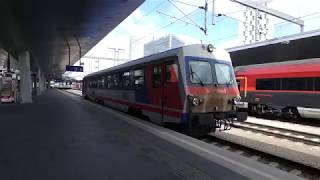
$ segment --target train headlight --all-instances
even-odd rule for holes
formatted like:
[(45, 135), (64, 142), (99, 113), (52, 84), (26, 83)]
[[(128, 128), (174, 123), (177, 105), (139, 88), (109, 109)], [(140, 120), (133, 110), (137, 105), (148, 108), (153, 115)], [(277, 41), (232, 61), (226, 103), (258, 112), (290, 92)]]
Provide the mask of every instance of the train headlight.
[(193, 106), (199, 106), (202, 102), (203, 100), (199, 97), (190, 97), (191, 102)]
[(236, 104), (240, 102), (241, 100), (241, 96), (237, 96), (233, 99), (234, 103), (235, 104)]
[(212, 44), (208, 44), (207, 48), (208, 52), (213, 52), (215, 48), (214, 47)]

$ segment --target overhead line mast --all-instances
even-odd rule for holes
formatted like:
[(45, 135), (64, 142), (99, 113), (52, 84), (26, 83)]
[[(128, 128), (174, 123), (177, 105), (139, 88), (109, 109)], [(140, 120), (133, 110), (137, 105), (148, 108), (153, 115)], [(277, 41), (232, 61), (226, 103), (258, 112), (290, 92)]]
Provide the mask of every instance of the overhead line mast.
[(279, 11), (265, 6), (263, 5), (261, 5), (249, 0), (230, 0), (230, 1), (241, 4), (242, 5), (250, 8), (255, 9), (258, 11), (260, 11), (276, 17), (293, 23), (299, 25), (300, 27), (301, 32), (305, 31), (304, 30), (304, 21), (298, 18), (294, 17), (290, 15)]

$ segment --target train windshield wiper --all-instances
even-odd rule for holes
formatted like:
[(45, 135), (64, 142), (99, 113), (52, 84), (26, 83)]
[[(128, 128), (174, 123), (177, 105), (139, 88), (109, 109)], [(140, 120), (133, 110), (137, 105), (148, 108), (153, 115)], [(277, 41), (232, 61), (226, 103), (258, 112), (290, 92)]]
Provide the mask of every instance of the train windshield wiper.
[(190, 70), (192, 78), (194, 77), (194, 74), (196, 76), (199, 81), (200, 85), (203, 86), (204, 86), (204, 84), (200, 77), (197, 73), (193, 71), (192, 66), (190, 66)]

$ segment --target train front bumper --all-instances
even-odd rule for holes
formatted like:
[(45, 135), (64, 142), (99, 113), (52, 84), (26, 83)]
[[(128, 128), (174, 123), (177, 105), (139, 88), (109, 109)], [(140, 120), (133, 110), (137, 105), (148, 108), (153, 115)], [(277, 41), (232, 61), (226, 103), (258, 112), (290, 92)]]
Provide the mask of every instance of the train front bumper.
[(236, 120), (239, 121), (246, 121), (248, 117), (248, 104), (247, 102), (243, 102), (239, 101), (240, 102), (235, 102), (236, 112), (236, 116), (237, 116)]
[(248, 107), (248, 103), (247, 102), (243, 102), (239, 101), (240, 102), (235, 102), (235, 105), (237, 109), (247, 109)]
[(223, 120), (230, 119), (234, 120), (237, 119), (238, 113), (239, 112), (233, 111), (229, 111), (227, 112), (217, 112), (199, 113), (190, 113), (189, 119), (192, 120), (196, 120), (199, 124), (200, 125), (210, 125), (215, 124), (217, 120)]

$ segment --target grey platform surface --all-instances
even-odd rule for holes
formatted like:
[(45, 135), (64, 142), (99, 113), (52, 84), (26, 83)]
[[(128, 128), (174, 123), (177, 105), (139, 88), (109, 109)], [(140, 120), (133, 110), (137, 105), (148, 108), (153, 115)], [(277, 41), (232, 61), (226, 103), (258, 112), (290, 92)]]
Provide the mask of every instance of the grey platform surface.
[[(31, 104), (12, 105), (8, 104), (0, 106), (0, 180), (28, 179), (36, 180), (53, 179), (66, 180), (97, 179), (101, 180), (110, 179), (202, 179), (248, 179), (245, 173), (233, 170), (222, 163), (215, 162), (171, 142), (175, 140), (168, 141), (123, 120), (114, 113), (107, 113), (102, 108), (107, 108), (87, 101), (79, 97), (56, 90), (48, 90)], [(281, 180), (286, 177), (279, 172)], [(293, 177), (287, 176), (288, 180)]]

